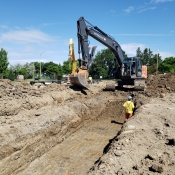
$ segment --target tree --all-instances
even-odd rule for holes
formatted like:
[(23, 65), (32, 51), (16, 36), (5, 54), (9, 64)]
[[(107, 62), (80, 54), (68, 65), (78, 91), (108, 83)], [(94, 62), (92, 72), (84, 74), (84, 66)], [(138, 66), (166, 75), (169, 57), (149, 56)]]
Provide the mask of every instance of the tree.
[(138, 49), (136, 51), (136, 57), (142, 58), (143, 54), (139, 46)]
[(45, 63), (43, 67), (43, 72), (47, 74), (48, 75), (53, 75), (53, 74), (58, 72), (58, 68), (57, 64), (56, 64), (52, 62), (47, 62), (49, 63)]
[[(115, 57), (112, 51), (108, 48), (106, 49), (104, 49), (97, 53), (94, 59), (94, 61), (93, 61), (89, 70), (89, 74), (92, 76), (96, 75), (97, 77), (102, 76), (104, 78), (106, 78), (110, 76), (112, 70), (116, 69), (118, 62), (119, 61), (115, 60)], [(127, 56), (123, 50), (123, 56), (126, 57), (127, 57)]]
[(152, 51), (151, 52), (150, 48), (145, 48), (143, 52), (142, 52), (140, 48), (139, 47), (136, 51), (136, 57), (140, 57), (142, 61), (143, 66), (144, 65), (147, 65), (148, 67), (148, 74), (151, 74), (156, 72), (157, 70), (157, 60), (158, 58), (158, 63), (159, 65), (162, 61), (161, 58), (159, 54), (158, 55), (156, 54), (154, 55)]
[(141, 50), (139, 46), (138, 49), (136, 51), (136, 57), (137, 57), (141, 58), (143, 66), (144, 65), (150, 65), (148, 66), (152, 65), (152, 61), (153, 55), (152, 50), (151, 52), (150, 48), (145, 48), (143, 52)]
[(175, 73), (175, 57), (168, 57), (164, 59), (159, 65), (159, 71), (162, 73), (169, 73), (167, 72)]
[(5, 74), (6, 76), (6, 73), (8, 69), (9, 62), (8, 61), (8, 56), (7, 58), (8, 53), (2, 48), (1, 47), (0, 54), (0, 75), (2, 78)]
[(25, 63), (23, 67), (27, 70), (28, 74), (28, 77), (26, 78), (32, 78), (34, 76), (35, 68), (33, 61), (32, 63)]
[(72, 72), (70, 64), (70, 61), (64, 61), (63, 64), (62, 69), (64, 74), (70, 74)]
[(40, 66), (41, 68), (41, 73), (45, 72), (44, 71), (44, 64), (46, 63), (41, 62), (33, 62), (32, 65), (34, 63), (35, 73), (36, 74), (40, 75)]
[(63, 75), (63, 69), (61, 65), (62, 64), (58, 64), (58, 80), (61, 80)]
[(43, 66), (43, 70), (42, 68), (43, 73), (44, 73), (52, 79), (53, 76), (53, 79), (61, 79), (63, 74), (62, 67), (59, 63), (59, 65), (55, 63), (51, 62), (47, 62), (49, 63), (45, 63)]
[(23, 75), (26, 80), (28, 78), (28, 74), (27, 69), (23, 67), (24, 68), (19, 69), (16, 71), (17, 75)]
[(10, 69), (8, 72), (8, 74), (7, 78), (11, 80), (12, 81), (14, 81), (16, 77), (14, 72), (12, 72), (14, 71)]

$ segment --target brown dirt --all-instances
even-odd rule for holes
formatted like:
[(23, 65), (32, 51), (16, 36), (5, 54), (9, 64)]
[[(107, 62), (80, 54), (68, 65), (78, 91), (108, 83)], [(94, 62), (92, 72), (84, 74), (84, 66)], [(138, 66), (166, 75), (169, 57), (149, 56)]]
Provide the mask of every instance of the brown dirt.
[[(74, 89), (68, 86), (55, 84), (44, 86), (38, 83), (31, 87), (29, 84), (20, 82), (16, 83), (9, 81), (0, 81), (0, 174), (26, 174), (86, 174), (91, 167), (89, 174), (151, 174), (172, 174), (175, 170), (174, 160), (175, 156), (175, 129), (174, 116), (173, 112), (175, 108), (174, 94), (175, 90), (175, 74), (167, 74), (165, 75), (152, 75), (148, 77), (146, 91), (137, 92), (127, 88), (123, 91), (117, 90), (114, 92), (102, 91), (106, 83), (93, 84), (89, 90)], [(133, 117), (123, 124), (124, 118), (124, 113), (122, 105), (128, 95), (132, 95), (136, 106), (136, 110)]]

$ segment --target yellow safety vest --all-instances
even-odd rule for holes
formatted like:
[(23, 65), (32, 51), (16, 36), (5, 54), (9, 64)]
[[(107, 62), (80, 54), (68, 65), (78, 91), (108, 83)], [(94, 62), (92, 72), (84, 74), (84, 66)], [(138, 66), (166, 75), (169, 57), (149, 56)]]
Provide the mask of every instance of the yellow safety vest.
[(126, 111), (126, 113), (132, 114), (133, 112), (134, 106), (133, 102), (129, 101), (127, 101), (122, 105), (125, 107)]
[(92, 80), (92, 77), (87, 78), (90, 80)]

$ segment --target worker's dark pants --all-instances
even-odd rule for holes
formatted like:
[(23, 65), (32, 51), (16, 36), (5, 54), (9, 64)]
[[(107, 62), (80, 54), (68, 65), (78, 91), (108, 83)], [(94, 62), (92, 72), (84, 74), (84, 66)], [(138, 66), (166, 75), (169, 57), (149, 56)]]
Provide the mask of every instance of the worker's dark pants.
[(125, 118), (128, 119), (132, 117), (132, 112), (131, 114), (129, 113), (125, 113)]

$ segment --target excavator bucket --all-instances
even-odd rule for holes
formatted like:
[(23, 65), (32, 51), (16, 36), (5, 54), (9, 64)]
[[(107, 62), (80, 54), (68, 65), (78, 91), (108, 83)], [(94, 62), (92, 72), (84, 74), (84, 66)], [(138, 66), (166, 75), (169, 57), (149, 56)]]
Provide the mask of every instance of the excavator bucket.
[(76, 86), (82, 87), (88, 89), (89, 89), (88, 80), (87, 82), (88, 78), (88, 74), (87, 70), (84, 70), (80, 69), (78, 73), (76, 72), (71, 74), (70, 76), (70, 80), (71, 84), (75, 85)]

